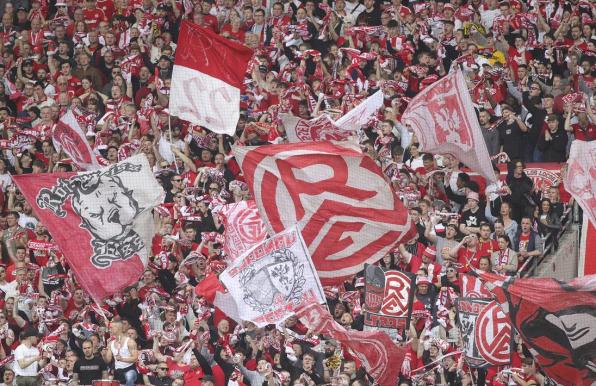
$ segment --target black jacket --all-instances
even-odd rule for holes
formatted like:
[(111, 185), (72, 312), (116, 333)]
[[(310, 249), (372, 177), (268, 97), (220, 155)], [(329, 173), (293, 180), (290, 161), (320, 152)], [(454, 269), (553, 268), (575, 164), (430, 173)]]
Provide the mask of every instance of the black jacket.
[(540, 135), (537, 145), (538, 149), (543, 153), (543, 162), (564, 162), (566, 159), (566, 150), (568, 139), (567, 132), (559, 128), (555, 133), (551, 133), (552, 140), (548, 141), (545, 138), (546, 131)]

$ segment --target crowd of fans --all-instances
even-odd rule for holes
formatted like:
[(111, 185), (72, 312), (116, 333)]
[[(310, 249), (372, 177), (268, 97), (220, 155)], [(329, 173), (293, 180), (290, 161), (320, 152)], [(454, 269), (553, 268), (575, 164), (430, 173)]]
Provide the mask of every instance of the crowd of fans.
[[(548, 382), (518, 338), (510, 367), (472, 369), (460, 355), (444, 355), (462, 348), (455, 307), (441, 304), (442, 293), (459, 293), (461, 275), (472, 267), (513, 276), (524, 263), (543, 254), (543, 238), (559, 231), (565, 206), (560, 185), (539, 190), (524, 172), (526, 162), (565, 162), (571, 141), (596, 139), (594, 109), (596, 42), (593, 0), (478, 0), (426, 1), (288, 0), (272, 3), (261, 0), (56, 0), (4, 0), (0, 2), (0, 119), (2, 155), (0, 162), (2, 265), (0, 269), (0, 359), (3, 385), (92, 384), (94, 380), (115, 378), (120, 384), (173, 385), (366, 386), (372, 383), (355, 354), (331, 339), (315, 336), (293, 317), (280, 326), (261, 329), (231, 321), (193, 289), (198, 285), (209, 286), (226, 265), (222, 250), (220, 205), (247, 199), (251, 195), (230, 150), (232, 144), (259, 145), (285, 142), (278, 114), (286, 111), (305, 119), (326, 113), (336, 118), (381, 88), (386, 106), (357, 134), (361, 148), (377, 161), (407, 206), (418, 230), (416, 238), (399, 246), (378, 263), (383, 267), (417, 274), (413, 319), (402, 341), (410, 350), (399, 384), (484, 385), (534, 385)], [(138, 283), (98, 307), (77, 284), (53, 239), (11, 180), (11, 175), (76, 170), (72, 162), (54, 148), (51, 135), (53, 124), (71, 107), (77, 107), (90, 145), (105, 165), (144, 152), (167, 193), (164, 204), (154, 211), (158, 231), (153, 239), (151, 263)], [(235, 136), (218, 135), (167, 114), (177, 33), (184, 18), (244, 44), (255, 50), (242, 92), (241, 116)], [(489, 185), (462, 166), (453, 156), (423, 153), (412, 130), (400, 123), (400, 117), (411, 98), (457, 65), (464, 71), (490, 156), (509, 160), (507, 177)], [(336, 320), (346, 328), (363, 329), (364, 286), (361, 274), (340, 288), (329, 288), (327, 301)], [(342, 293), (358, 291), (357, 301), (343, 302)]]

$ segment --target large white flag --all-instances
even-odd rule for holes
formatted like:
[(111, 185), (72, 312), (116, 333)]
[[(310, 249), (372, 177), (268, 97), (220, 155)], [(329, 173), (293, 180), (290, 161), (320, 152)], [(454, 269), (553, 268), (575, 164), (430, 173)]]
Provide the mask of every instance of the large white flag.
[(363, 101), (357, 106), (336, 121), (334, 124), (344, 130), (351, 131), (358, 131), (363, 125), (367, 124), (370, 118), (379, 108), (383, 106), (384, 100), (382, 89)]
[(220, 281), (225, 285), (234, 301), (239, 316), (244, 320), (253, 322), (259, 327), (280, 322), (291, 316), (299, 306), (314, 303), (325, 303), (325, 298), (321, 285), (307, 248), (299, 230), (296, 226), (277, 234), (255, 246), (234, 261), (220, 276)]
[(567, 164), (567, 170), (563, 178), (565, 188), (573, 197), (578, 203), (592, 223), (596, 228), (596, 141), (586, 142), (587, 141), (574, 140), (571, 145), (570, 154)]
[(492, 182), (496, 180), (489, 154), (474, 109), (472, 101), (461, 70), (457, 69), (438, 81), (427, 87), (412, 99), (402, 116), (402, 123), (411, 125), (424, 151), (434, 153), (451, 154), (473, 170)]
[(252, 55), (252, 50), (243, 45), (222, 37), (209, 30), (184, 20), (181, 25), (172, 76), (169, 106), (171, 115), (177, 116), (194, 124), (204, 126), (213, 132), (234, 135), (239, 117), (240, 91), (242, 86), (248, 63)]

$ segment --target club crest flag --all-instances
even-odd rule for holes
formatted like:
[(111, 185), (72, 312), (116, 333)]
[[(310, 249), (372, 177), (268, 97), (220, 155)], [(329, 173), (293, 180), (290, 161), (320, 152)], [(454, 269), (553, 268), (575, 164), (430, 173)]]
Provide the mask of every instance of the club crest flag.
[(384, 100), (382, 91), (378, 91), (363, 101), (336, 121), (335, 121), (325, 114), (315, 118), (307, 120), (288, 114), (280, 114), (280, 116), (290, 143), (315, 141), (339, 141), (344, 140), (355, 134), (355, 132), (368, 123), (372, 116), (383, 106)]
[(306, 142), (314, 142), (331, 140), (338, 141), (344, 140), (350, 137), (354, 133), (340, 129), (329, 116), (324, 114), (318, 117), (308, 120), (303, 119), (289, 114), (280, 114), (280, 118), (284, 126), (289, 143)]
[(593, 226), (596, 226), (596, 141), (592, 141), (588, 142), (584, 141), (574, 140), (571, 145), (570, 154), (567, 164), (567, 168), (564, 174), (564, 184), (565, 188), (573, 197), (576, 200), (590, 220)]
[(170, 113), (194, 124), (203, 126), (214, 132), (231, 135), (235, 133), (240, 111), (240, 94), (248, 64), (252, 56), (252, 50), (241, 44), (220, 36), (210, 30), (184, 20), (181, 24), (172, 75), (169, 106)]
[(526, 278), (506, 277), (495, 274), (479, 273), (481, 279), (494, 296), (496, 301), (519, 334), (524, 344), (530, 351), (542, 370), (554, 381), (562, 385), (593, 385), (596, 381), (596, 275), (590, 275), (564, 282), (553, 278)]
[(227, 288), (236, 305), (239, 314), (243, 320), (254, 322), (259, 327), (280, 322), (291, 316), (299, 306), (313, 302), (318, 303), (325, 303), (324, 293), (311, 260), (306, 246), (298, 228), (294, 226), (265, 240), (240, 256), (220, 275), (220, 280)]
[(39, 218), (46, 226), (72, 268), (81, 286), (98, 302), (137, 281), (147, 265), (151, 239), (154, 233), (152, 209), (161, 203), (165, 195), (163, 189), (156, 180), (145, 156), (141, 154), (107, 167), (93, 171), (77, 173), (58, 173), (14, 176), (14, 181)]
[(219, 213), (223, 218), (224, 222), (225, 236), (224, 252), (229, 260), (233, 261), (240, 255), (265, 239), (267, 235), (266, 227), (261, 218), (258, 209), (254, 200), (245, 200), (240, 202), (224, 205)]
[(457, 69), (438, 81), (425, 88), (411, 100), (402, 116), (402, 123), (410, 125), (414, 131), (424, 151), (437, 154), (451, 154), (473, 170), (492, 182), (496, 180), (489, 154), (476, 115), (471, 98), (464, 79), (463, 73)]
[(85, 119), (84, 114), (79, 111), (75, 111), (71, 109), (64, 114), (52, 129), (52, 138), (54, 146), (58, 151), (62, 150), (71, 158), (76, 166), (82, 170), (94, 170), (100, 168), (96, 156), (93, 152), (88, 142), (81, 126), (80, 121)]
[(405, 331), (407, 328), (407, 323), (413, 300), (414, 293), (412, 283), (414, 275), (409, 273), (395, 270), (384, 270), (380, 267), (375, 265), (367, 265), (365, 271), (365, 292), (364, 325), (365, 330), (376, 330), (385, 332), (394, 339), (398, 338), (403, 339)]
[(280, 232), (294, 225), (298, 224), (322, 283), (326, 285), (343, 284), (343, 280), (363, 270), (365, 262), (371, 264), (379, 260), (402, 240), (407, 240), (415, 235), (415, 228), (411, 223), (407, 210), (391, 188), (377, 164), (356, 145), (346, 142), (305, 142), (292, 144), (271, 145), (258, 147), (235, 147), (233, 151), (251, 191), (263, 220), (271, 232)]

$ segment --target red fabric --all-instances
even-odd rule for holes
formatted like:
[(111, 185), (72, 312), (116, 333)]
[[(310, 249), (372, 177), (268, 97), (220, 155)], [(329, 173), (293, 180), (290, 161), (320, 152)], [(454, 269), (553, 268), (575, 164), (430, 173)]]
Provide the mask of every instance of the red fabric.
[[(242, 87), (245, 72), (249, 61), (252, 55), (252, 51), (244, 45), (222, 37), (209, 30), (186, 21), (182, 21), (179, 37), (179, 46), (177, 47), (175, 64), (189, 68), (221, 80), (230, 85), (239, 89)], [(197, 58), (205, 58), (200, 60)]]
[[(387, 182), (381, 170), (370, 157), (366, 156), (356, 147), (349, 143), (315, 142), (300, 143), (257, 147), (235, 147), (234, 153), (243, 171), (263, 219), (274, 232), (280, 232), (299, 222), (303, 237), (323, 285), (342, 284), (345, 279), (362, 270), (365, 263), (373, 263), (379, 260), (399, 242), (411, 239), (417, 230), (409, 218), (407, 210)], [(359, 232), (359, 237), (352, 237), (352, 232)], [(313, 195), (323, 199), (312, 200)]]
[(520, 334), (524, 344), (531, 350), (535, 350), (534, 358), (549, 377), (561, 384), (591, 384), (594, 378), (586, 363), (595, 361), (596, 341), (590, 335), (596, 315), (596, 275), (590, 275), (565, 283), (552, 278), (526, 279), (507, 278), (494, 274), (480, 273), (480, 277), (504, 309), (512, 324)]
[(225, 289), (219, 280), (216, 274), (211, 273), (206, 276), (204, 280), (199, 283), (195, 288), (196, 295), (205, 298), (209, 303), (213, 304), (217, 291), (223, 292)]
[(321, 304), (311, 304), (298, 310), (297, 314), (311, 330), (336, 339), (339, 343), (348, 347), (360, 358), (368, 374), (373, 377), (380, 386), (394, 386), (397, 382), (403, 361), (407, 350), (396, 345), (386, 333), (378, 331), (363, 332), (351, 330), (349, 331), (334, 321), (331, 315)]
[[(54, 242), (58, 245), (81, 286), (98, 302), (128, 286), (137, 282), (144, 270), (148, 252), (137, 230), (137, 222), (140, 216), (150, 215), (150, 211), (140, 213), (132, 205), (149, 210), (163, 199), (163, 188), (157, 184), (145, 156), (141, 156), (99, 171), (82, 173), (56, 173), (12, 176), (14, 181), (25, 198), (31, 205), (35, 214), (53, 236)], [(145, 181), (142, 197), (132, 183), (132, 179)], [(112, 237), (118, 232), (126, 232), (119, 235), (122, 239), (116, 244)]]

